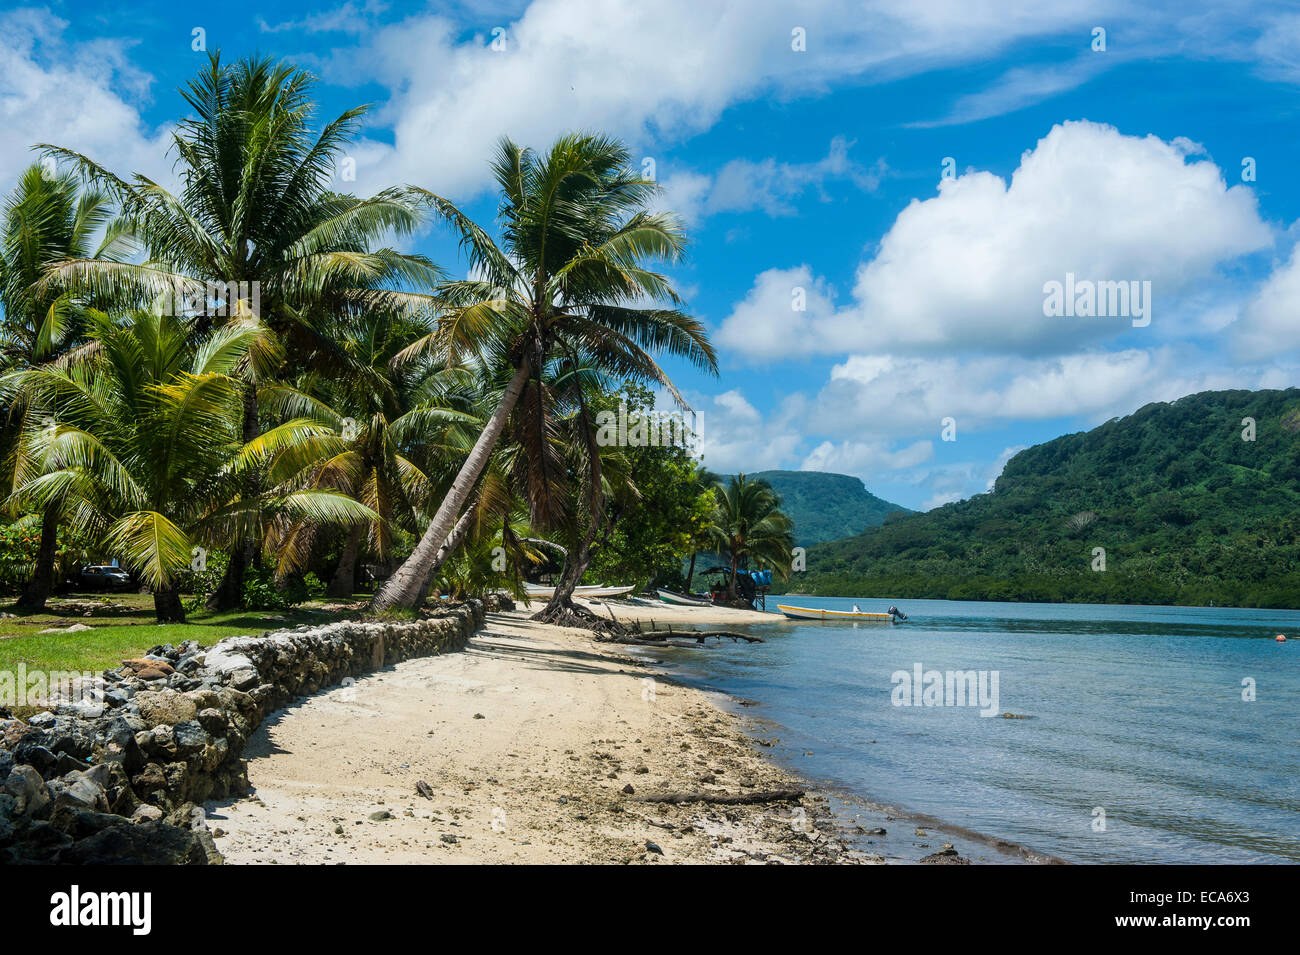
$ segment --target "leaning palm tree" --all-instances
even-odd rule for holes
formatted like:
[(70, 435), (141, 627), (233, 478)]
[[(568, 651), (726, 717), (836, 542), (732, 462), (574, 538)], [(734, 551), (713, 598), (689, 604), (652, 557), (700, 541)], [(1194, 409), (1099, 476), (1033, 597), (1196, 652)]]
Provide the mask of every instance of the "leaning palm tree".
[[(80, 190), (77, 176), (67, 173), (59, 174), (51, 163), (30, 165), (20, 176), (17, 187), (5, 203), (0, 230), (0, 361), (5, 369), (19, 369), (56, 360), (81, 339), (90, 302), (83, 296), (41, 285), (47, 270), (71, 259), (119, 263), (134, 250), (131, 236), (121, 223), (112, 223), (113, 209), (105, 193), (95, 189)], [(17, 604), (28, 611), (41, 611), (52, 588), (60, 511), (56, 502), (40, 513), (40, 537), (34, 570)], [(5, 419), (0, 425), (0, 440), (3, 444), (5, 482), (11, 490), (29, 478), (34, 463), (22, 455), (23, 418), (43, 418), (46, 409), (16, 403), (5, 406)]]
[(784, 580), (789, 576), (793, 543), (793, 522), (780, 509), (780, 498), (765, 481), (748, 479), (743, 473), (732, 477), (727, 484), (718, 484), (715, 490), (716, 501), (710, 531), (719, 553), (729, 560), (728, 596), (733, 600), (737, 599), (737, 576), (742, 567), (771, 568)]
[[(499, 243), (445, 198), (428, 193), (425, 199), (458, 235), (469, 260), (471, 279), (440, 284), (436, 290), (442, 309), (438, 328), (420, 347), (457, 359), (466, 352), (482, 354), (512, 371), (495, 408), (412, 554), (378, 591), (372, 604), (375, 609), (415, 605), (501, 434), (529, 381), (542, 373), (552, 355), (581, 353), (615, 376), (660, 384), (682, 400), (650, 352), (663, 351), (716, 373), (716, 357), (702, 325), (679, 309), (680, 300), (668, 278), (649, 267), (656, 262), (676, 263), (684, 254), (685, 234), (673, 216), (647, 210), (658, 186), (634, 171), (626, 147), (606, 137), (574, 133), (559, 138), (543, 156), (504, 139), (491, 166), (501, 194)], [(544, 454), (542, 420), (537, 417), (531, 451)]]
[(121, 556), (152, 590), (159, 622), (180, 622), (186, 618), (176, 585), (202, 545), (216, 545), (255, 514), (282, 514), (294, 519), (350, 523), (373, 519), (373, 512), (342, 494), (309, 490), (266, 491), (257, 502), (231, 493), (231, 476), (270, 463), (322, 429), (304, 420), (289, 421), (246, 444), (242, 440), (243, 385), (242, 368), (267, 332), (255, 319), (233, 322), (207, 334), (199, 334), (194, 320), (139, 311), (119, 322), (100, 316), (93, 334), (94, 347), (73, 361), (14, 373), (4, 382), (55, 410), (55, 424), (28, 429), (29, 455), (43, 465), (38, 473), (15, 491), (15, 499), (41, 507), (64, 501), (78, 524), (99, 535), (104, 548)]
[[(179, 124), (172, 140), (181, 187), (178, 194), (138, 173), (129, 182), (73, 150), (45, 145), (46, 153), (72, 161), (85, 177), (112, 195), (147, 246), (145, 261), (112, 263), (76, 257), (59, 265), (46, 279), (51, 286), (81, 288), (133, 299), (141, 307), (152, 303), (199, 318), (201, 325), (220, 325), (234, 314), (253, 313), (284, 343), (289, 369), (261, 368), (262, 381), (339, 357), (329, 346), (330, 322), (340, 314), (374, 307), (425, 308), (428, 300), (399, 290), (408, 283), (429, 286), (441, 276), (425, 258), (375, 246), (390, 235), (409, 233), (421, 221), (421, 210), (408, 189), (388, 188), (366, 199), (338, 193), (329, 187), (337, 166), (366, 109), (349, 109), (317, 131), (313, 129), (312, 76), (289, 65), (252, 57), (227, 65), (216, 53), (181, 93), (193, 112)], [(213, 607), (231, 607), (238, 600), (242, 573), (253, 559), (254, 540), (242, 537), (231, 552), (230, 569), (213, 599)], [(255, 381), (258, 362), (245, 368), (243, 439), (249, 442), (259, 434)], [(258, 474), (252, 473), (243, 493), (256, 497)]]
[[(333, 331), (332, 346), (346, 353), (352, 373), (341, 377), (306, 374), (297, 383), (273, 382), (258, 390), (264, 416), (276, 419), (297, 417), (317, 422), (330, 430), (303, 443), (295, 455), (283, 455), (270, 479), (272, 483), (331, 489), (354, 496), (378, 515), (366, 525), (353, 525), (346, 535), (336, 570), (326, 590), (329, 596), (351, 596), (360, 556), (367, 551), (382, 563), (390, 559), (398, 530), (417, 534), (435, 491), (444, 481), (445, 462), (466, 451), (482, 422), (472, 404), (477, 392), (470, 368), (448, 367), (423, 359), (392, 366), (392, 357), (428, 331), (427, 325), (395, 313), (376, 312), (348, 317)], [(292, 524), (274, 528), (266, 544), (278, 554), (277, 573), (283, 575), (304, 566), (316, 543), (313, 524)]]

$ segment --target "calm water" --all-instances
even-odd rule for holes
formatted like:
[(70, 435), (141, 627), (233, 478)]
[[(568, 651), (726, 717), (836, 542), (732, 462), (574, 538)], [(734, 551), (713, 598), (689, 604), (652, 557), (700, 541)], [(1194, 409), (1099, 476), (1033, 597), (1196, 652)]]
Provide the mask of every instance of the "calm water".
[[(658, 653), (686, 680), (758, 702), (748, 713), (780, 724), (778, 755), (800, 772), (860, 796), (1080, 862), (1300, 862), (1300, 641), (1300, 611), (1002, 603), (799, 597), (781, 602), (834, 609), (884, 610), (894, 602), (910, 616), (895, 627), (787, 621), (747, 628), (766, 643)], [(891, 675), (920, 663), (925, 670), (998, 671), (998, 711), (1026, 715), (1032, 719), (983, 718), (977, 706), (893, 706)], [(1243, 702), (1243, 680), (1255, 680), (1257, 700)], [(1105, 810), (1105, 832), (1094, 830), (1094, 808)], [(1270, 638), (1281, 631), (1295, 638), (1279, 645)]]

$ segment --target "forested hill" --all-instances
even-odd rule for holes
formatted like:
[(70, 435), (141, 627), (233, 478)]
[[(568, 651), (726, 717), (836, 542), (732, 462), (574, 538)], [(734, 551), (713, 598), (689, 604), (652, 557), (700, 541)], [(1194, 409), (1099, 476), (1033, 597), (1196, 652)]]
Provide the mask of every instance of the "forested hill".
[(747, 474), (749, 478), (765, 480), (782, 499), (782, 509), (795, 523), (795, 539), (802, 547), (851, 535), (867, 528), (881, 524), (889, 514), (896, 512), (909, 513), (908, 509), (881, 499), (870, 493), (859, 478), (827, 472), (771, 470)]
[[(899, 597), (1300, 607), (1300, 389), (1208, 392), (1146, 406), (1126, 417), (1022, 451), (1007, 464), (993, 491), (928, 512), (890, 518), (883, 526), (809, 549), (807, 575), (794, 577), (789, 589), (820, 594)], [(1101, 568), (1093, 549), (1104, 548), (1105, 570)]]

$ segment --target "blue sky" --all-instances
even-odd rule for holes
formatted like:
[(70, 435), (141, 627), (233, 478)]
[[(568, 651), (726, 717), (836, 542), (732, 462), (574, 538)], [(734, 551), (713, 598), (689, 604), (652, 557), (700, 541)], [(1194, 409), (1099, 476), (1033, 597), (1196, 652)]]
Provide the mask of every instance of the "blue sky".
[[(1294, 386), (1300, 364), (1300, 264), (1294, 255), (1300, 188), (1296, 174), (1300, 15), (1284, 4), (941, 2), (581, 2), (389, 4), (352, 1), (344, 4), (230, 3), (206, 13), (154, 2), (134, 5), (128, 17), (87, 2), (4, 8), (0, 15), (0, 187), (7, 191), (38, 140), (79, 148), (114, 169), (168, 178), (167, 132), (184, 107), (176, 91), (201, 62), (194, 34), (229, 57), (260, 51), (317, 71), (323, 116), (366, 101), (375, 105), (355, 150), (356, 181), (339, 184), (362, 194), (407, 181), (452, 197), (483, 222), (496, 210), (485, 166), (490, 146), (502, 133), (540, 148), (565, 129), (594, 128), (621, 135), (664, 186), (662, 203), (685, 217), (692, 239), (690, 259), (674, 276), (721, 349), (720, 378), (668, 364), (699, 415), (706, 464), (719, 471), (804, 467), (860, 475), (877, 495), (920, 509), (983, 491), (1015, 450), (1159, 401), (1210, 388)], [(1083, 282), (1151, 282), (1149, 325), (1128, 316), (1045, 316), (1044, 286), (1070, 273)], [(433, 229), (413, 243), (453, 272), (463, 268), (449, 239)], [(955, 420), (956, 440), (943, 441), (943, 418)]]

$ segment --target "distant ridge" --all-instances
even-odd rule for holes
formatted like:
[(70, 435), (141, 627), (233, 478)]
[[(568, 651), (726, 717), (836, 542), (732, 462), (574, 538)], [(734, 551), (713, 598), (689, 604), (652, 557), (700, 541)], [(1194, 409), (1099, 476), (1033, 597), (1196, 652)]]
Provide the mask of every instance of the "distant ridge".
[(1201, 605), (1300, 608), (1300, 389), (1203, 392), (1169, 403), (1154, 403), (1088, 431), (1063, 436), (1020, 452), (1008, 462), (993, 491), (923, 513), (902, 516), (848, 539), (821, 544), (808, 552), (808, 571), (789, 586), (824, 595)]
[(840, 474), (812, 471), (769, 470), (745, 473), (749, 477), (763, 480), (770, 484), (782, 499), (782, 510), (794, 521), (796, 543), (804, 546), (850, 536), (882, 523), (889, 514), (895, 512), (911, 513), (909, 509), (883, 500), (870, 493), (859, 478)]

